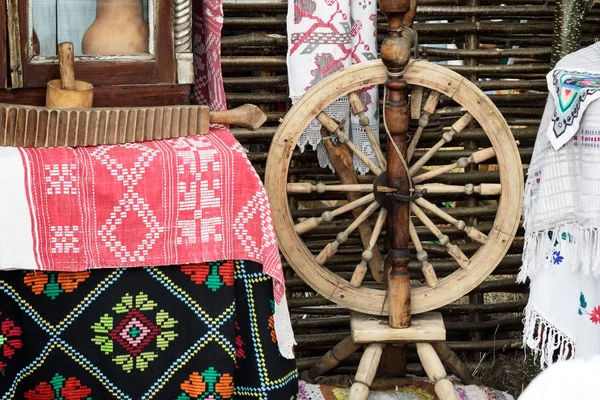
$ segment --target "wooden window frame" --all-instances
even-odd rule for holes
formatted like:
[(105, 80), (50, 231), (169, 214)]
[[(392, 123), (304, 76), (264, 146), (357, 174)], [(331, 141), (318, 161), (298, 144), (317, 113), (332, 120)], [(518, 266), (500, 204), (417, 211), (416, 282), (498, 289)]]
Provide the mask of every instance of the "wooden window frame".
[(7, 88), (7, 62), (8, 58), (7, 49), (8, 38), (7, 33), (7, 15), (6, 2), (0, 0), (0, 88)]
[[(119, 59), (115, 57), (108, 60), (95, 59), (95, 56), (75, 57), (75, 72), (77, 79), (89, 82), (95, 85), (142, 84), (176, 83), (177, 71), (174, 37), (172, 29), (173, 23), (175, 2), (171, 0), (156, 0), (156, 19), (154, 27), (154, 57), (145, 59), (123, 56)], [(16, 49), (20, 55), (12, 51), (10, 56), (18, 60), (11, 60), (11, 88), (26, 88), (45, 87), (48, 80), (59, 78), (59, 70), (57, 57), (43, 57), (30, 55), (29, 32), (28, 3), (32, 0), (8, 0), (9, 6), (11, 2), (18, 2), (18, 29), (20, 48)], [(21, 64), (15, 66), (15, 61)]]

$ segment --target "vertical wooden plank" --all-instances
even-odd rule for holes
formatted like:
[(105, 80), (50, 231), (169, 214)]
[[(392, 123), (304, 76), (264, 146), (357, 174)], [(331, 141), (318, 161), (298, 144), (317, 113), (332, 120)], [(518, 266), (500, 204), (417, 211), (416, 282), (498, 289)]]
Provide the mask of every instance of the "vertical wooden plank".
[(90, 117), (89, 119), (90, 111), (82, 111), (78, 113), (77, 129), (75, 141), (75, 146), (85, 146), (87, 138), (89, 128), (88, 124), (89, 124)]
[(55, 146), (61, 147), (66, 146), (69, 130), (70, 112), (66, 110), (62, 110), (58, 112), (58, 118), (56, 138), (55, 142)]
[(129, 110), (128, 116), (127, 118), (128, 122), (126, 125), (126, 130), (124, 140), (124, 141), (120, 143), (125, 143), (135, 141), (136, 133), (137, 115), (139, 111), (135, 110)]
[(46, 139), (48, 134), (48, 126), (49, 116), (47, 110), (43, 109), (39, 113), (38, 117), (36, 134), (35, 136), (34, 143), (36, 147), (42, 147), (46, 143)]
[(171, 127), (172, 116), (173, 112), (172, 113), (172, 108), (168, 107), (166, 107), (163, 111), (162, 132), (162, 137), (163, 139), (170, 138), (171, 136), (172, 125)]
[(56, 29), (57, 35), (56, 37), (57, 43), (68, 41), (74, 43), (74, 54), (78, 55), (82, 54), (82, 39), (85, 32), (94, 21), (96, 17), (96, 6), (97, 0), (56, 0), (56, 10), (57, 22)]
[(171, 116), (170, 132), (170, 136), (171, 138), (175, 138), (179, 136), (179, 132), (181, 115), (181, 107), (169, 107), (172, 111)]
[(79, 111), (73, 110), (69, 112), (68, 122), (69, 121), (67, 129), (67, 135), (64, 145), (68, 147), (75, 147), (76, 145), (79, 116)]
[(186, 106), (181, 106), (180, 108), (179, 106), (180, 112), (180, 117), (178, 129), (179, 133), (178, 134), (179, 137), (185, 136), (188, 136), (188, 131), (190, 123), (190, 108)]
[(35, 145), (37, 123), (39, 112), (36, 110), (28, 110), (27, 115), (27, 121), (25, 130), (25, 134), (22, 141), (16, 145), (18, 146), (31, 147)]
[(47, 134), (45, 140), (44, 147), (51, 147), (56, 146), (57, 140), (57, 136), (59, 128), (59, 115), (58, 111), (53, 110), (49, 112)]
[(15, 135), (15, 131), (17, 123), (17, 112), (15, 108), (9, 108), (7, 112), (8, 113), (7, 118), (7, 127), (6, 132), (3, 138), (2, 146), (11, 146), (14, 140)]
[(7, 129), (7, 109), (3, 107), (1, 108), (0, 109), (0, 146), (3, 144), (5, 135), (6, 135)]
[(210, 121), (209, 123), (210, 115), (209, 116), (210, 109), (207, 107), (198, 107), (199, 121), (199, 129), (197, 134), (200, 135), (204, 135), (208, 133), (210, 128)]
[(45, 56), (57, 55), (57, 46), (58, 42), (56, 33), (57, 29), (57, 0), (30, 0), (32, 3), (32, 12), (33, 28), (36, 34), (40, 44), (40, 55)]
[(187, 130), (187, 134), (186, 136), (194, 135), (198, 135), (199, 126), (199, 122), (198, 120), (199, 114), (196, 110), (195, 108), (190, 107), (190, 111), (189, 113), (190, 115)]
[(17, 109), (17, 122), (15, 132), (15, 134), (13, 138), (12, 143), (7, 143), (11, 146), (17, 146), (17, 144), (22, 138), (25, 133), (27, 118), (27, 114), (26, 109)]
[(137, 112), (136, 116), (135, 133), (135, 139), (138, 141), (144, 141), (146, 116), (146, 110), (144, 109), (139, 109)]
[(118, 127), (119, 119), (119, 111), (110, 110), (112, 111), (108, 111), (106, 130), (102, 144), (111, 144), (116, 143)]
[(163, 135), (164, 130), (165, 132), (164, 125), (165, 125), (163, 116), (164, 112), (164, 108), (158, 108), (155, 113), (154, 124), (154, 128), (152, 132), (152, 139), (154, 140), (161, 139), (167, 135)]
[(99, 136), (101, 131), (101, 115), (104, 113), (100, 111), (91, 111), (89, 116), (89, 120), (88, 124), (90, 131), (86, 136), (86, 141), (85, 146), (93, 146), (97, 145)]
[(117, 127), (117, 131), (115, 135), (115, 141), (110, 143), (116, 144), (125, 143), (127, 131), (127, 124), (129, 117), (129, 111), (125, 110), (121, 110), (119, 113), (119, 117)]
[(155, 124), (155, 111), (151, 109), (150, 109), (146, 112), (146, 116), (145, 131), (144, 136), (146, 141), (153, 140), (154, 136)]

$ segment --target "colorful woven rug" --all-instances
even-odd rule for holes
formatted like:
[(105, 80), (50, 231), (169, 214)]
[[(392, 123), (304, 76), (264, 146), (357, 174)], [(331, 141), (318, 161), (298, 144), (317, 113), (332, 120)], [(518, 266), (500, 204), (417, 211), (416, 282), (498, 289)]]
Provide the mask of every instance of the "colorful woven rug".
[(263, 273), (261, 265), (250, 261), (220, 261), (214, 263), (156, 268), (109, 269), (73, 272), (5, 271), (0, 274), (0, 399), (54, 400), (111, 399), (274, 399), (295, 399), (297, 391), (295, 362), (282, 357), (278, 348), (273, 318), (274, 306), (271, 277)]
[[(421, 381), (405, 386), (399, 387), (394, 391), (371, 391), (367, 400), (438, 400), (433, 383), (425, 381)], [(347, 400), (349, 389), (323, 385), (310, 384), (300, 380), (298, 400)], [(483, 386), (469, 385), (470, 386), (459, 385), (455, 385), (455, 390), (459, 400), (514, 400), (512, 395)]]

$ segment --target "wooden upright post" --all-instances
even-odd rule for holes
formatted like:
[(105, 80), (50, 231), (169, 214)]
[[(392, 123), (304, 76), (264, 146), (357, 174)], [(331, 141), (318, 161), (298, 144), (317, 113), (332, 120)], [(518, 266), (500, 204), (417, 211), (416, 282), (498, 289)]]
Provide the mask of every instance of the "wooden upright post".
[[(388, 140), (387, 153), (387, 186), (397, 188), (397, 195), (411, 196), (408, 172), (406, 166), (407, 161), (408, 119), (407, 84), (401, 75), (409, 61), (413, 42), (411, 33), (402, 28), (411, 25), (416, 11), (416, 0), (380, 0), (381, 9), (388, 17), (388, 36), (381, 45), (381, 57), (390, 74), (385, 86), (386, 92), (384, 107), (385, 124), (391, 136)], [(400, 201), (388, 195), (387, 206), (388, 211), (387, 224), (388, 242), (389, 248), (385, 263), (385, 269), (388, 273), (389, 322), (392, 328), (407, 328), (411, 325), (410, 296), (410, 279), (407, 267), (409, 259), (409, 226), (410, 210), (408, 201)]]

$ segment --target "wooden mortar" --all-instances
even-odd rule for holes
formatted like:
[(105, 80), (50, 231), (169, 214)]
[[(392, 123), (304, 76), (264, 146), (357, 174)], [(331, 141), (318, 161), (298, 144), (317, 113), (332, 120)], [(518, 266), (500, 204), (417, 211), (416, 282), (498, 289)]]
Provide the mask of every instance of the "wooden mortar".
[(47, 82), (46, 102), (46, 107), (63, 108), (91, 108), (93, 105), (93, 85), (87, 82), (75, 80), (74, 69), (74, 55), (73, 44), (69, 42), (59, 43), (58, 50), (59, 62), (61, 79), (51, 80)]

